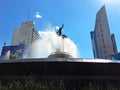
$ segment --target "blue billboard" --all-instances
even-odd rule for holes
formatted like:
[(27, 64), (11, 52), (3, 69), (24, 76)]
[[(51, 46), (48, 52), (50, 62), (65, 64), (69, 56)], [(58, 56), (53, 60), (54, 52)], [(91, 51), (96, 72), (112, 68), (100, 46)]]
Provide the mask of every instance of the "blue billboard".
[(14, 59), (18, 58), (16, 59), (22, 58), (25, 50), (26, 50), (27, 46), (26, 46), (22, 44), (22, 45), (6, 46), (3, 46), (1, 54), (1, 58), (2, 58), (6, 59), (4, 58), (9, 59)]

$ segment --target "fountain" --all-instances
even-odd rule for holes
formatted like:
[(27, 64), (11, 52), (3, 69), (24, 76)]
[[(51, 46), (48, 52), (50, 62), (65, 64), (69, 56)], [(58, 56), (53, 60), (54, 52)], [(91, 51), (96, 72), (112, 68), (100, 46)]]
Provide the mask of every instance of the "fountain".
[[(34, 42), (30, 47), (28, 51), (29, 51), (29, 55), (26, 55), (29, 57), (23, 57), (26, 58), (50, 58), (54, 57), (58, 58), (62, 57), (60, 58), (78, 58), (78, 54), (77, 47), (73, 41), (68, 38), (67, 37), (66, 35), (62, 35), (62, 32), (63, 26), (59, 28), (58, 32), (56, 32), (54, 27), (50, 26), (48, 27), (43, 31), (39, 31), (40, 37), (40, 39)], [(25, 54), (24, 56), (26, 56)]]
[(61, 39), (60, 41), (61, 43), (60, 47), (58, 47), (56, 48), (56, 52), (52, 52), (48, 57), (49, 58), (72, 58), (72, 55), (69, 54), (69, 52), (64, 52), (64, 39), (68, 37), (66, 35), (62, 35), (62, 30), (64, 26), (64, 24), (62, 24), (62, 28), (61, 26), (57, 32), (57, 35), (62, 38)]
[[(72, 54), (73, 49), (67, 49), (66, 49), (69, 44), (70, 47), (69, 43), (74, 47), (74, 45), (67, 37), (67, 36), (62, 34), (62, 30), (64, 26), (63, 24), (62, 27), (58, 30), (57, 34), (54, 32), (45, 32), (45, 34), (43, 34), (44, 39), (41, 39), (41, 42), (38, 41), (33, 44), (33, 46), (31, 46), (30, 57), (20, 59), (4, 60), (0, 60), (0, 79), (24, 79), (27, 75), (35, 79), (33, 80), (69, 80), (73, 82), (83, 82), (85, 81), (90, 82), (94, 81), (101, 82), (106, 82), (110, 81), (113, 82), (120, 81), (120, 70), (118, 70), (120, 67), (120, 61), (116, 60), (112, 61), (113, 60), (97, 59), (89, 59), (79, 58), (75, 58), (76, 55)], [(68, 44), (66, 45), (65, 46), (66, 42), (65, 40), (67, 40)], [(40, 55), (44, 56), (45, 57), (40, 57)], [(76, 48), (74, 48), (75, 49), (76, 52)], [(71, 52), (69, 51), (72, 50)]]

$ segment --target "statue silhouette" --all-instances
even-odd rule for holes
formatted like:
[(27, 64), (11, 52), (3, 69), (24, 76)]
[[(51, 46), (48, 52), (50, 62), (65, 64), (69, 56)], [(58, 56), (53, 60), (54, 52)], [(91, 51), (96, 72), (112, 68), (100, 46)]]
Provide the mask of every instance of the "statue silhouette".
[(57, 33), (60, 37), (62, 34), (62, 30), (64, 26), (64, 24), (62, 24), (62, 28), (61, 26), (57, 32)]

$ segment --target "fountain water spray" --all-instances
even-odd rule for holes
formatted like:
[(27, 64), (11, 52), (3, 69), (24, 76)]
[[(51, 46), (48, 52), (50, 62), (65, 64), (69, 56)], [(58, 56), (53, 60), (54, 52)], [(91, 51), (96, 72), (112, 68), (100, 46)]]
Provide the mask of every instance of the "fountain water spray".
[[(39, 31), (40, 37), (40, 39), (34, 42), (30, 47), (30, 49), (28, 57), (31, 58), (47, 58), (52, 52), (56, 52), (57, 50), (62, 51), (63, 51), (63, 46), (64, 48), (64, 52), (68, 52), (71, 56), (72, 55), (73, 58), (77, 58), (78, 56), (77, 48), (73, 41), (68, 38), (61, 39), (64, 38), (56, 34), (55, 29), (56, 28), (52, 28), (50, 27), (48, 28), (47, 29), (43, 31)], [(62, 42), (63, 42), (65, 43), (63, 44)], [(60, 40), (64, 40), (62, 41)]]

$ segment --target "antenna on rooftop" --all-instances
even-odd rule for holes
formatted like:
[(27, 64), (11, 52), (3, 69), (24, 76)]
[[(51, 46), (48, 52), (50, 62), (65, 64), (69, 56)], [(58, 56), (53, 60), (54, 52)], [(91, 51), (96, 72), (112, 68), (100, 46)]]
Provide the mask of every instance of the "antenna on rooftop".
[(30, 19), (30, 13), (28, 9), (27, 14), (27, 21), (31, 20)]

